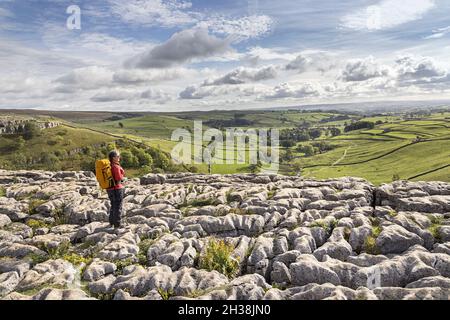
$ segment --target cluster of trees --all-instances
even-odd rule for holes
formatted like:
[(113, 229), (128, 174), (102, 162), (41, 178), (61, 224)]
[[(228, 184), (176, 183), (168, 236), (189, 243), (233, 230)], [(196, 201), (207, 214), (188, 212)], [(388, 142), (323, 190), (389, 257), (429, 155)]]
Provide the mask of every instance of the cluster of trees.
[[(7, 145), (10, 150), (6, 151), (2, 139), (2, 151), (12, 154), (8, 160), (3, 160), (0, 164), (1, 168), (13, 170), (26, 169), (36, 169), (56, 171), (65, 170), (70, 170), (95, 171), (95, 161), (99, 159), (107, 158), (110, 151), (116, 149), (121, 150), (121, 164), (126, 169), (134, 169), (140, 174), (144, 174), (152, 172), (158, 173), (169, 172), (193, 172), (197, 171), (197, 167), (190, 167), (176, 164), (171, 160), (169, 155), (156, 148), (144, 145), (139, 145), (130, 141), (121, 139), (112, 144), (104, 144), (93, 146), (86, 146), (82, 148), (74, 150), (67, 150), (62, 147), (57, 150), (49, 152), (44, 152), (40, 154), (28, 154), (24, 148), (27, 142), (23, 135), (10, 139), (3, 139), (11, 141), (12, 145)], [(31, 130), (31, 136), (39, 133), (35, 130)]]
[(315, 142), (311, 144), (303, 144), (299, 145), (296, 149), (297, 152), (306, 154), (304, 155), (306, 156), (312, 156), (316, 154), (321, 154), (332, 150), (336, 147), (335, 146), (331, 144), (324, 141), (319, 141), (321, 142)]
[(212, 119), (204, 122), (204, 124), (210, 127), (222, 130), (223, 129), (229, 127), (243, 127), (250, 126), (254, 125), (254, 121), (249, 120), (244, 118), (245, 114), (242, 114), (236, 113), (232, 119)]
[(121, 154), (121, 165), (126, 169), (138, 169), (143, 174), (153, 172), (168, 172), (189, 171), (182, 166), (177, 165), (172, 162), (169, 155), (156, 148), (144, 145), (137, 145), (137, 144), (127, 140), (120, 139), (114, 144), (110, 144), (105, 147), (97, 151), (90, 147), (85, 147), (84, 155), (88, 156), (84, 162), (88, 170), (93, 170), (92, 166), (94, 165), (96, 159), (107, 158), (109, 151), (116, 149), (120, 150)]
[(350, 124), (345, 127), (344, 131), (346, 132), (358, 130), (363, 129), (372, 129), (376, 126), (375, 125), (373, 122), (367, 121), (359, 121)]
[(303, 128), (285, 129), (280, 132), (280, 145), (285, 148), (290, 148), (294, 146), (299, 142), (304, 142), (320, 138), (323, 134), (334, 137), (339, 135), (342, 133), (340, 129), (335, 127), (329, 127), (327, 128), (313, 128), (305, 129)]
[(333, 116), (320, 120), (321, 123), (333, 122), (338, 121), (342, 121), (351, 119), (351, 117), (347, 115), (333, 115)]

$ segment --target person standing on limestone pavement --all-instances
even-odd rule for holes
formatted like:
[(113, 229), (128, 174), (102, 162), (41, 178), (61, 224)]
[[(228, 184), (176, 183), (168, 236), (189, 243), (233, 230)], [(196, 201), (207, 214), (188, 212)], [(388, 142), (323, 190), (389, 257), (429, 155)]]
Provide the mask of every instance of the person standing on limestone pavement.
[(109, 218), (110, 225), (117, 229), (121, 227), (121, 218), (123, 209), (124, 187), (122, 183), (126, 181), (124, 169), (120, 165), (120, 153), (116, 150), (114, 150), (109, 153), (109, 160), (111, 164), (111, 168), (112, 174), (114, 181), (114, 187), (107, 189), (108, 196), (111, 203), (111, 207), (110, 211)]

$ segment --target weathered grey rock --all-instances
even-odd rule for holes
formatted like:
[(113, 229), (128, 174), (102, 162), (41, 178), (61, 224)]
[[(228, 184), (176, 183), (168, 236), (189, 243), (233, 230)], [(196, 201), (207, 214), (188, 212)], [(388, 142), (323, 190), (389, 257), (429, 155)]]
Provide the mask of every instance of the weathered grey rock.
[(414, 282), (409, 283), (406, 287), (407, 288), (425, 288), (436, 287), (450, 289), (450, 279), (440, 276), (434, 276), (430, 277), (425, 277), (418, 280)]
[(60, 259), (56, 260), (50, 260), (36, 265), (30, 270), (26, 272), (23, 278), (17, 286), (16, 290), (21, 291), (29, 290), (35, 288), (45, 285), (63, 286), (72, 283), (74, 280), (77, 272), (71, 263)]
[(408, 231), (402, 227), (397, 225), (392, 225), (384, 228), (378, 237), (376, 241), (376, 245), (380, 250), (382, 254), (395, 253), (401, 253), (405, 251), (409, 248), (417, 244), (421, 245), (425, 244), (424, 243), (423, 239), (413, 233)]
[(28, 213), (29, 207), (27, 202), (25, 201), (17, 201), (13, 198), (10, 198), (0, 197), (0, 214), (3, 214), (9, 217), (11, 221), (17, 222), (22, 221), (26, 218), (28, 217)]
[(70, 237), (66, 235), (50, 234), (46, 234), (44, 235), (37, 235), (32, 238), (33, 239), (28, 239), (27, 243), (37, 247), (49, 249), (54, 249), (66, 243), (70, 243), (71, 239)]
[(97, 257), (104, 260), (113, 261), (119, 260), (130, 259), (135, 260), (139, 250), (138, 244), (140, 240), (138, 236), (130, 232), (126, 232), (105, 246), (97, 255)]
[(315, 283), (319, 284), (330, 283), (337, 285), (340, 285), (340, 280), (337, 274), (325, 265), (317, 261), (315, 257), (311, 255), (302, 255), (297, 258), (296, 262), (290, 265), (290, 269), (292, 281), (293, 284), (302, 286), (311, 283)]
[(100, 200), (85, 196), (81, 196), (74, 199), (68, 204), (64, 208), (64, 215), (70, 224), (74, 224), (83, 225), (88, 224), (94, 222), (108, 222), (108, 208), (105, 201)]
[(30, 245), (26, 245), (18, 243), (14, 243), (9, 245), (8, 244), (0, 246), (0, 257), (4, 257), (23, 258), (32, 254), (38, 255), (41, 256), (45, 256), (46, 254), (47, 253), (35, 247)]
[(14, 235), (19, 236), (24, 239), (30, 238), (33, 236), (33, 232), (32, 228), (31, 228), (25, 224), (16, 222), (9, 224), (6, 228), (7, 230)]
[(272, 287), (268, 284), (267, 284), (265, 280), (261, 275), (255, 274), (245, 275), (237, 278), (229, 282), (228, 289), (227, 288), (228, 299), (233, 300), (261, 300), (267, 290)]
[(368, 237), (372, 234), (372, 230), (371, 226), (363, 225), (353, 229), (352, 228), (349, 239), (349, 243), (354, 251), (359, 252), (360, 252), (365, 249), (365, 242), (367, 238)]
[(354, 290), (341, 286), (335, 286), (331, 284), (327, 283), (328, 284), (311, 284), (306, 286), (302, 288), (301, 287), (302, 291), (291, 296), (289, 299), (294, 300), (377, 300), (377, 297), (370, 291), (366, 289), (362, 288), (358, 290)]
[(386, 256), (382, 255), (373, 255), (365, 253), (362, 253), (356, 256), (350, 256), (347, 258), (347, 262), (349, 262), (358, 266), (363, 267), (370, 267), (377, 264), (389, 259)]
[(328, 242), (313, 252), (314, 256), (320, 261), (323, 261), (324, 256), (326, 255), (339, 260), (344, 261), (352, 254), (352, 248), (348, 242), (343, 239), (339, 241)]
[(2, 246), (2, 244), (5, 245), (9, 243), (18, 243), (23, 242), (23, 237), (19, 236), (20, 235), (15, 235), (11, 232), (5, 230), (1, 230), (0, 228), (0, 249)]
[(386, 288), (377, 288), (372, 291), (377, 296), (379, 300), (449, 300), (450, 296), (450, 290), (446, 288), (439, 288), (435, 287), (431, 288), (399, 288), (390, 287)]
[(450, 241), (450, 226), (441, 226), (439, 229), (439, 237), (442, 242), (446, 242)]
[(450, 242), (447, 242), (443, 244), (435, 244), (435, 245), (432, 252), (439, 253), (445, 253), (450, 255)]
[(95, 300), (95, 298), (88, 297), (84, 291), (77, 289), (55, 289), (50, 288), (42, 290), (34, 296), (33, 296), (32, 300)]
[(113, 273), (117, 270), (117, 266), (114, 263), (110, 262), (103, 261), (99, 259), (94, 259), (90, 265), (86, 268), (83, 274), (83, 279), (90, 282), (99, 280), (100, 279), (106, 275)]
[(0, 214), (0, 228), (2, 228), (10, 224), (11, 223), (11, 219), (6, 215), (4, 214)]
[(89, 291), (95, 295), (102, 294), (107, 294), (111, 293), (111, 289), (116, 279), (116, 277), (112, 275), (109, 275), (104, 278), (88, 284)]
[(176, 241), (172, 243), (171, 243), (164, 252), (164, 253), (160, 255), (157, 259), (157, 261), (172, 268), (172, 270), (178, 269), (177, 268), (177, 263), (183, 254), (185, 250), (184, 248), (184, 244), (180, 241)]
[(11, 292), (11, 293), (0, 299), (2, 300), (6, 300), (10, 301), (17, 300), (32, 300), (32, 296), (30, 296), (18, 293), (19, 292)]
[(165, 176), (158, 174), (149, 174), (140, 178), (140, 184), (142, 185), (159, 184), (163, 184), (166, 180)]
[[(424, 182), (396, 182), (376, 188), (362, 179), (348, 177), (321, 181), (274, 175), (199, 175), (186, 173), (148, 176), (128, 181), (124, 202), (124, 227), (115, 231), (108, 226), (109, 201), (106, 193), (101, 191), (93, 173), (22, 171), (0, 171), (0, 183), (7, 183), (7, 198), (0, 199), (0, 289), (3, 299), (56, 299), (89, 298), (76, 290), (79, 286), (79, 270), (64, 260), (51, 260), (35, 265), (38, 255), (49, 259), (39, 248), (46, 248), (52, 255), (70, 257), (54, 250), (66, 242), (71, 242), (70, 253), (94, 259), (81, 275), (92, 295), (100, 299), (111, 298), (118, 300), (161, 300), (164, 291), (174, 300), (236, 299), (240, 300), (285, 299), (440, 299), (445, 297), (450, 275), (449, 217), (450, 187), (448, 183)], [(235, 248), (229, 255), (239, 263), (236, 279), (229, 279), (216, 271), (199, 270), (199, 259), (205, 252), (210, 237), (224, 239)], [(31, 218), (53, 226), (33, 229), (26, 225)], [(195, 205), (186, 207), (195, 200), (214, 200), (215, 204)], [(31, 298), (20, 293), (26, 290), (37, 290), (45, 288)], [(72, 289), (51, 289), (60, 286)], [(41, 200), (37, 207), (33, 199)]]
[(291, 283), (291, 275), (288, 267), (284, 263), (277, 261), (275, 261), (272, 266), (271, 279), (274, 283), (281, 284), (287, 284)]
[(1, 259), (0, 257), (0, 273), (15, 272), (21, 277), (25, 274), (24, 273), (30, 269), (30, 260), (32, 259), (15, 259), (6, 257), (2, 257)]
[(18, 273), (14, 271), (10, 271), (12, 272), (8, 272), (0, 274), (0, 297), (2, 297), (12, 292), (19, 282), (20, 281), (20, 277)]

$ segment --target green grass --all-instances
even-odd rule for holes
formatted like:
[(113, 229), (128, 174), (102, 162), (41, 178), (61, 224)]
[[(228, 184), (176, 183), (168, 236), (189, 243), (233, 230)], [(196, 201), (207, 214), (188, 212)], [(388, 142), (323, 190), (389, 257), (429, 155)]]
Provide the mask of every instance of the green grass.
[(431, 173), (426, 174), (416, 178), (412, 179), (412, 181), (440, 181), (449, 182), (450, 180), (450, 167), (448, 167), (436, 171)]
[(200, 256), (199, 263), (199, 267), (206, 270), (211, 271), (215, 270), (225, 275), (229, 278), (235, 277), (239, 271), (239, 261), (231, 256), (234, 249), (233, 245), (228, 243), (224, 240), (211, 239), (208, 244), (204, 255)]
[(133, 259), (129, 258), (128, 259), (124, 259), (113, 261), (111, 262), (115, 263), (117, 267), (116, 274), (120, 275), (123, 273), (123, 269), (131, 265), (135, 264), (135, 262)]
[(316, 220), (309, 225), (310, 228), (319, 227), (323, 228), (328, 234), (331, 234), (332, 230), (333, 231), (337, 224), (337, 220), (333, 220), (327, 223), (326, 221), (319, 219), (320, 220)]
[(163, 300), (168, 300), (175, 295), (173, 290), (171, 289), (169, 290), (165, 290), (161, 288), (158, 288), (157, 290)]
[(372, 222), (372, 228), (371, 235), (367, 236), (364, 242), (364, 251), (369, 254), (376, 255), (380, 254), (380, 250), (377, 245), (376, 242), (377, 237), (381, 234), (382, 230), (382, 229), (379, 225), (379, 220), (377, 219), (373, 219)]
[(49, 228), (53, 227), (49, 224), (42, 221), (33, 219), (29, 219), (26, 223), (26, 225), (33, 229), (33, 231), (36, 231), (37, 229), (44, 228)]
[(34, 264), (42, 263), (48, 260), (53, 260), (60, 259), (65, 260), (71, 263), (76, 266), (84, 264), (84, 268), (92, 262), (92, 257), (85, 257), (77, 253), (71, 245), (70, 241), (63, 241), (56, 247), (41, 246), (41, 249), (46, 252), (46, 255), (31, 254), (30, 257)]
[[(177, 118), (172, 116), (158, 115), (153, 115), (149, 116), (146, 116), (115, 121), (100, 122), (95, 124), (89, 124), (89, 127), (109, 132), (113, 132), (115, 134), (128, 134), (150, 138), (163, 139), (170, 140), (172, 132), (176, 129), (181, 128), (188, 128), (192, 129), (193, 125), (193, 122)], [(119, 127), (119, 123), (123, 123), (123, 128)]]
[(217, 199), (211, 198), (206, 198), (204, 199), (194, 199), (187, 204), (188, 207), (199, 207), (215, 205), (217, 204)]
[(430, 216), (428, 217), (431, 223), (430, 227), (428, 227), (428, 231), (432, 234), (436, 242), (441, 242), (442, 240), (440, 234), (440, 229), (444, 220), (444, 219), (440, 217)]
[(143, 239), (139, 244), (139, 252), (137, 258), (138, 256), (139, 264), (140, 264), (144, 266), (147, 266), (148, 262), (147, 257), (147, 252), (150, 247), (155, 241), (156, 240), (150, 239)]
[(0, 187), (0, 197), (6, 197), (6, 188), (1, 186)]
[[(305, 169), (309, 176), (319, 178), (327, 178), (349, 176), (361, 177), (366, 179), (377, 185), (382, 183), (391, 182), (393, 174), (398, 174), (401, 179), (407, 179), (415, 175), (428, 171), (433, 168), (439, 168), (447, 164), (450, 154), (450, 140), (435, 141), (419, 143), (409, 146), (387, 156), (361, 164), (349, 165), (344, 166), (324, 167)], [(437, 172), (434, 176), (435, 180), (449, 181), (448, 169), (441, 172)]]
[[(170, 141), (173, 130), (180, 128), (192, 130), (194, 120), (232, 120), (237, 112), (242, 118), (253, 122), (252, 124), (241, 128), (245, 130), (249, 128), (295, 128), (307, 120), (314, 127), (338, 126), (342, 131), (345, 124), (353, 120), (382, 121), (371, 130), (357, 130), (334, 137), (323, 135), (319, 139), (331, 144), (336, 148), (331, 151), (309, 157), (297, 152), (292, 148), (296, 162), (302, 167), (301, 174), (306, 177), (323, 179), (347, 176), (355, 176), (364, 178), (377, 185), (383, 183), (391, 182), (393, 175), (397, 174), (400, 179), (406, 179), (444, 166), (449, 164), (450, 112), (437, 112), (430, 115), (422, 115), (411, 120), (404, 120), (407, 115), (397, 114), (390, 114), (373, 116), (349, 115), (350, 119), (324, 123), (319, 121), (341, 114), (330, 112), (301, 112), (297, 110), (249, 110), (245, 111), (220, 111), (168, 113), (156, 113), (152, 114), (136, 113), (134, 117), (115, 121), (102, 121), (114, 115), (113, 113), (90, 113), (76, 112), (72, 113), (48, 112), (49, 115), (59, 115), (67, 120), (75, 122), (79, 125), (129, 138), (169, 153), (178, 142)], [(88, 130), (60, 127), (46, 130), (44, 134), (27, 142), (25, 148), (26, 156), (32, 157), (38, 154), (63, 150), (69, 151), (83, 146), (110, 142), (116, 138)], [(212, 174), (246, 173), (250, 171), (248, 156), (248, 146), (245, 146), (246, 158), (245, 162), (240, 164), (212, 164)], [(414, 180), (431, 180), (450, 181), (450, 169), (446, 168), (422, 175)], [(0, 151), (8, 149), (13, 139), (2, 136), (0, 140)], [(282, 163), (280, 173), (289, 175), (293, 173), (292, 163)], [(196, 173), (209, 173), (207, 164), (194, 164)], [(11, 152), (0, 152), (0, 168), (4, 161), (13, 159)], [(143, 173), (137, 170), (128, 170), (131, 177), (139, 176)], [(417, 138), (432, 140), (408, 146)], [(400, 146), (405, 148), (396, 151)], [(209, 128), (204, 125), (204, 130)]]
[[(16, 135), (0, 137), (0, 168), (2, 163), (9, 163), (10, 166), (18, 166), (22, 160), (18, 160), (18, 156), (21, 159), (31, 159), (38, 160), (47, 155), (56, 155), (62, 166), (65, 170), (77, 164), (77, 160), (69, 154), (88, 146), (95, 146), (106, 145), (116, 139), (104, 134), (94, 132), (84, 129), (77, 129), (61, 126), (59, 127), (42, 130), (38, 136), (26, 141), (23, 147), (19, 150), (12, 150), (11, 145), (17, 137)], [(51, 170), (53, 169), (44, 167), (40, 164), (38, 169), (44, 169)], [(47, 143), (51, 140), (51, 144)]]
[(372, 236), (368, 236), (365, 240), (364, 245), (364, 251), (369, 254), (376, 255), (380, 254), (380, 251), (377, 245), (376, 244), (376, 237)]

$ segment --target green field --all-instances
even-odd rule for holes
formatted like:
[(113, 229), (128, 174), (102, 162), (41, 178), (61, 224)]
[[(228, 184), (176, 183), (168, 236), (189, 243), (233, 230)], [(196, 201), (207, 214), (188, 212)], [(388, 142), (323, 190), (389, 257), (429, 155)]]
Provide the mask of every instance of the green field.
[[(437, 112), (424, 115), (388, 114), (368, 115), (333, 112), (304, 112), (297, 110), (256, 110), (254, 111), (225, 111), (187, 112), (174, 114), (164, 113), (138, 113), (134, 114), (74, 112), (70, 113), (58, 112), (38, 112), (37, 116), (42, 117), (46, 116), (62, 120), (75, 128), (63, 127), (46, 130), (46, 134), (27, 143), (24, 153), (28, 156), (60, 150), (74, 150), (87, 146), (109, 143), (120, 138), (126, 138), (139, 144), (150, 146), (169, 154), (178, 142), (171, 141), (172, 132), (177, 129), (186, 129), (189, 133), (193, 131), (194, 120), (203, 121), (203, 131), (210, 129), (205, 123), (216, 125), (224, 124), (220, 129), (231, 128), (249, 129), (254, 128), (268, 128), (289, 129), (303, 126), (307, 123), (309, 128), (321, 128), (325, 133), (330, 127), (339, 128), (342, 133), (334, 137), (325, 134), (313, 141), (301, 142), (290, 148), (292, 159), (281, 164), (279, 174), (294, 174), (293, 163), (301, 167), (301, 175), (306, 177), (325, 178), (348, 176), (362, 177), (376, 184), (391, 182), (394, 177), (402, 179), (450, 181), (450, 167), (442, 168), (450, 163), (450, 112)], [(212, 173), (224, 174), (250, 172), (248, 157), (248, 146), (246, 143), (246, 161), (242, 164), (212, 164)], [(300, 145), (313, 145), (317, 142), (324, 142), (333, 149), (307, 157), (295, 148)], [(11, 147), (12, 139), (0, 136), (0, 161), (14, 159), (14, 154), (8, 151)], [(355, 121), (369, 121), (375, 124), (374, 128), (344, 132), (344, 126)], [(208, 173), (208, 164), (194, 164), (196, 172)], [(238, 126), (228, 126), (238, 119), (243, 119), (245, 124)], [(30, 112), (23, 111), (19, 114), (30, 116)]]
[[(370, 160), (361, 164), (327, 166), (305, 169), (305, 175), (317, 178), (324, 178), (348, 176), (356, 176), (364, 178), (375, 184), (391, 181), (394, 174), (398, 174), (401, 179), (407, 179), (423, 172), (426, 172), (435, 168), (439, 168), (449, 163), (450, 155), (450, 140), (434, 141), (418, 143), (404, 148), (388, 155), (375, 160)], [(450, 181), (450, 168), (448, 168), (429, 175), (435, 180)], [(422, 179), (427, 177), (425, 175)], [(436, 151), (443, 150), (440, 152)]]

